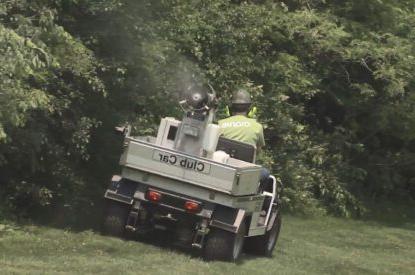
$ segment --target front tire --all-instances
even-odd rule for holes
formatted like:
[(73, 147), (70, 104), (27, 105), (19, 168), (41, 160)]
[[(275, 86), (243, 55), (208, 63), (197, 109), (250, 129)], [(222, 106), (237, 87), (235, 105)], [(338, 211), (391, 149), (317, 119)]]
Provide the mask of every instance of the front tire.
[(209, 234), (204, 248), (204, 258), (207, 260), (237, 261), (241, 254), (244, 242), (246, 230), (246, 226), (245, 222), (242, 222), (237, 233), (230, 232), (217, 228), (213, 228)]
[(125, 227), (129, 210), (129, 206), (116, 202), (112, 201), (108, 202), (107, 211), (104, 222), (103, 228), (105, 234), (118, 237), (124, 237), (125, 233)]

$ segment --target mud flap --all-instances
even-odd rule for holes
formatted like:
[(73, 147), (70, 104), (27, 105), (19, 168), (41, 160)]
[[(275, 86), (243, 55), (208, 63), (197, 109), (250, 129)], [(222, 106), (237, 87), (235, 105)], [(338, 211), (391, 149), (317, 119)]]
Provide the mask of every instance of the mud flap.
[(246, 214), (245, 210), (241, 209), (235, 209), (224, 206), (219, 205), (215, 207), (212, 220), (210, 221), (210, 226), (222, 229), (233, 233), (237, 233), (242, 223), (245, 219)]
[(127, 204), (132, 205), (134, 200), (133, 196), (135, 191), (137, 187), (137, 184), (133, 182), (124, 179), (119, 176), (115, 175), (114, 175), (105, 193), (104, 197), (107, 199), (116, 201)]

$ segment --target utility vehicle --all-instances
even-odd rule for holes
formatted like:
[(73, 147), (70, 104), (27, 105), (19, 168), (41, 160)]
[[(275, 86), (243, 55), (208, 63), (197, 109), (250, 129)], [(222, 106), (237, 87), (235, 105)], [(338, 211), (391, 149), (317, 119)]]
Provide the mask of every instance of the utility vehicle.
[(161, 120), (157, 136), (131, 136), (131, 127), (121, 127), (124, 137), (124, 150), (120, 160), (121, 174), (113, 177), (104, 195), (107, 205), (104, 221), (104, 231), (108, 234), (121, 237), (133, 234), (146, 234), (153, 230), (164, 230), (182, 245), (201, 250), (203, 257), (208, 260), (237, 261), (243, 249), (247, 252), (271, 257), (281, 228), (280, 199), (283, 184), (271, 175), (267, 184), (260, 184), (261, 166), (255, 164), (256, 147), (219, 136), (219, 127), (212, 123), (217, 105), (214, 91), (200, 90), (190, 91), (184, 100), (180, 101), (184, 114), (182, 121), (168, 117)]

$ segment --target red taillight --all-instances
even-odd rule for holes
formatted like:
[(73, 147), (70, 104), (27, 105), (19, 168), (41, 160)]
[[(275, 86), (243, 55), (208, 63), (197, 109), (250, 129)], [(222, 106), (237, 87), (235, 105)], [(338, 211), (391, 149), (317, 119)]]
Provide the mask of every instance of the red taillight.
[(157, 202), (161, 200), (162, 196), (162, 194), (158, 192), (152, 190), (148, 190), (146, 195), (147, 199), (153, 202)]
[(184, 205), (185, 210), (192, 213), (196, 213), (200, 211), (200, 207), (201, 208), (199, 203), (192, 201), (186, 201)]

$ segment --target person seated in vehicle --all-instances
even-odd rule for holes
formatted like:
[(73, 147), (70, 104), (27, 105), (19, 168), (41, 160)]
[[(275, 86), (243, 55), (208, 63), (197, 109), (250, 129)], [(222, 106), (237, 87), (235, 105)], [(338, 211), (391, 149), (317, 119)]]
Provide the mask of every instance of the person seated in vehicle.
[[(252, 104), (250, 93), (245, 88), (239, 88), (233, 93), (231, 103), (231, 116), (225, 119), (219, 120), (218, 123), (221, 135), (226, 138), (239, 141), (250, 144), (256, 147), (257, 154), (265, 144), (263, 130), (263, 126), (254, 119), (247, 116)], [(270, 174), (268, 170), (264, 168), (261, 173), (261, 185), (265, 185)]]
[(249, 111), (251, 107), (252, 102), (251, 97), (249, 93), (246, 89), (240, 88), (233, 93), (232, 98), (230, 111), (231, 111), (232, 116), (218, 121), (218, 124), (220, 127), (221, 134), (226, 138), (235, 140), (250, 144), (256, 147), (257, 153), (265, 144), (263, 130), (262, 125), (252, 118), (247, 117)]

